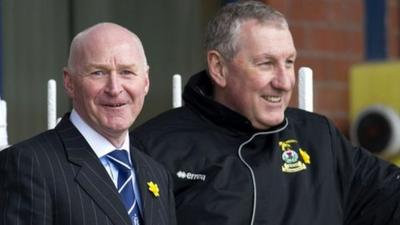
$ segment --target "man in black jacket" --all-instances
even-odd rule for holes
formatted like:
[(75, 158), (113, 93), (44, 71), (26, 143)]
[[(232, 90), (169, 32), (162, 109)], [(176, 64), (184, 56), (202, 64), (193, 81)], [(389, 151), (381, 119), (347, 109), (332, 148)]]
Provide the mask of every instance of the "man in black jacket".
[(206, 45), (208, 69), (193, 76), (186, 86), (183, 95), (185, 106), (162, 114), (136, 129), (132, 134), (140, 148), (163, 163), (174, 175), (178, 224), (203, 225), (207, 224), (226, 225), (292, 225), (393, 224), (400, 224), (400, 169), (378, 159), (362, 149), (351, 145), (326, 117), (297, 109), (287, 108), (295, 82), (294, 64), (296, 57), (296, 52), (288, 25), (283, 15), (260, 2), (249, 1), (227, 4), (208, 25), (206, 36)]

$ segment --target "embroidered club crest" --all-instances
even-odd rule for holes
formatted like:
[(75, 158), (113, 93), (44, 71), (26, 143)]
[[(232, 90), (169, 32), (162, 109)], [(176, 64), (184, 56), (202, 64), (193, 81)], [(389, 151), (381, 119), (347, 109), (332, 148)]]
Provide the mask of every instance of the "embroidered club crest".
[[(284, 163), (282, 166), (282, 171), (287, 173), (291, 173), (298, 172), (304, 170), (308, 169), (307, 168), (306, 164), (310, 164), (312, 162), (311, 161), (310, 157), (306, 151), (300, 148), (298, 148), (297, 152), (293, 146), (298, 143), (297, 140), (291, 139), (288, 140), (279, 142), (279, 146), (283, 152), (282, 155), (282, 159)], [(300, 153), (300, 158), (299, 156)]]

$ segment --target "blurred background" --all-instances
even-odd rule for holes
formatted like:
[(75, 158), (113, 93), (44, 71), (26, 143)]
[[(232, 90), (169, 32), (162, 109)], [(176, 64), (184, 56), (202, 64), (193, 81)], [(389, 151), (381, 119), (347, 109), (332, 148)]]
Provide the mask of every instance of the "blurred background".
[[(151, 87), (142, 113), (135, 125), (138, 125), (161, 112), (171, 108), (172, 96), (171, 77), (175, 74), (181, 74), (184, 84), (192, 74), (205, 68), (204, 55), (202, 47), (204, 29), (207, 22), (221, 6), (235, 0), (116, 0), (0, 0), (0, 97), (7, 101), (8, 143), (13, 144), (47, 129), (47, 80), (54, 78), (57, 82), (57, 109), (59, 117), (71, 109), (71, 105), (62, 88), (62, 69), (66, 63), (70, 42), (75, 34), (93, 24), (107, 21), (117, 23), (134, 31), (142, 40), (150, 66)], [(297, 68), (304, 66), (312, 68), (314, 73), (314, 111), (327, 116), (337, 125), (342, 132), (356, 143), (367, 147), (372, 151), (394, 161), (400, 150), (400, 87), (400, 67), (397, 62), (400, 53), (399, 16), (400, 4), (398, 0), (263, 0), (287, 16), (298, 52)], [(297, 91), (290, 105), (297, 106)]]

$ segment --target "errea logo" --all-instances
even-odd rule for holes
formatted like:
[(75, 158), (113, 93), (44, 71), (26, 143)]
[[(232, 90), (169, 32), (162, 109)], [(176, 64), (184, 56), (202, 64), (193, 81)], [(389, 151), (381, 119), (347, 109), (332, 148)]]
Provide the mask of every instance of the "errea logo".
[(176, 174), (178, 178), (192, 180), (200, 180), (205, 181), (206, 175), (202, 174), (196, 174), (188, 172), (180, 171), (179, 170)]

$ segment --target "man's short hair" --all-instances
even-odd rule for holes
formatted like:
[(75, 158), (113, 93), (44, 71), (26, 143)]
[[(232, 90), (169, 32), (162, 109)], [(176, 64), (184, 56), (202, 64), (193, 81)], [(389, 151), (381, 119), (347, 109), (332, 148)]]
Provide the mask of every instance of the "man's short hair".
[(235, 56), (238, 47), (237, 44), (240, 27), (243, 22), (254, 19), (255, 20), (262, 24), (269, 24), (281, 28), (288, 28), (288, 24), (283, 14), (277, 11), (271, 7), (259, 1), (250, 0), (252, 1), (241, 1), (228, 4), (221, 8), (215, 17), (208, 23), (205, 36), (205, 51), (216, 50), (226, 59), (230, 60)]

